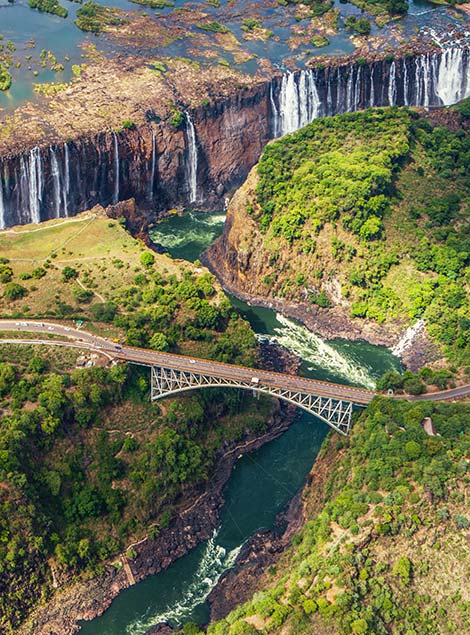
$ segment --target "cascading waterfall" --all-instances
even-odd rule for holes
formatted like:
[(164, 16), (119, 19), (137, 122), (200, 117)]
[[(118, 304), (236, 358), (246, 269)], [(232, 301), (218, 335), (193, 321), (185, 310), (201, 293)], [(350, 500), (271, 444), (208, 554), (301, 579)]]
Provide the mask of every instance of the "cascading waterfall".
[(59, 165), (55, 149), (51, 147), (50, 149), (51, 159), (51, 170), (53, 186), (54, 207), (55, 211), (55, 217), (58, 218), (61, 216), (61, 193), (60, 172)]
[(278, 110), (275, 103), (274, 98), (274, 88), (273, 83), (270, 83), (269, 90), (270, 105), (271, 109), (272, 129), (272, 137), (277, 138), (280, 134), (280, 126), (278, 114)]
[(276, 106), (273, 93), (270, 94), (273, 119), (273, 131), (276, 136), (292, 132), (304, 126), (315, 118), (320, 115), (320, 108), (321, 104), (314, 76), (311, 72), (302, 72), (298, 74), (290, 72), (282, 76), (279, 94), (279, 110)]
[(119, 149), (119, 145), (117, 135), (114, 131), (113, 133), (114, 157), (114, 188), (113, 203), (116, 204), (119, 202), (120, 188), (120, 168)]
[(275, 137), (295, 131), (319, 116), (328, 116), (374, 106), (403, 105), (428, 107), (450, 105), (470, 95), (470, 49), (451, 45), (440, 52), (433, 52), (412, 57), (340, 66), (333, 68), (323, 68), (284, 73), (280, 80), (273, 80), (269, 95), (273, 124), (272, 129)]
[(395, 61), (392, 61), (390, 68), (389, 75), (388, 95), (389, 105), (394, 106), (396, 102), (396, 68)]
[(40, 208), (42, 197), (43, 182), (42, 171), (42, 162), (40, 149), (37, 147), (30, 151), (29, 160), (29, 171), (26, 173), (26, 167), (23, 163), (22, 170), (22, 187), (27, 188), (29, 196), (29, 207), (31, 222), (38, 223), (41, 221), (40, 214)]
[(156, 137), (155, 132), (156, 131), (152, 130), (152, 144), (151, 167), (151, 171), (149, 185), (149, 190), (148, 195), (150, 200), (153, 200), (154, 188), (155, 173), (156, 165)]
[(186, 111), (185, 115), (187, 124), (186, 130), (187, 134), (187, 172), (189, 195), (189, 202), (192, 203), (197, 202), (197, 181), (198, 159), (198, 153), (195, 129), (193, 122), (189, 114)]
[(64, 154), (65, 168), (64, 179), (65, 181), (63, 190), (64, 210), (65, 216), (68, 217), (69, 215), (69, 205), (70, 183), (70, 165), (69, 148), (67, 142), (64, 145)]
[(403, 66), (403, 93), (404, 105), (407, 106), (409, 105), (408, 94), (409, 90), (408, 71), (407, 66), (405, 63)]
[(425, 322), (423, 319), (419, 319), (412, 326), (408, 327), (403, 335), (398, 342), (391, 350), (394, 355), (401, 357), (405, 351), (407, 351), (413, 344), (415, 339), (421, 335), (425, 328)]
[[(286, 73), (270, 82), (266, 95), (270, 116), (270, 134), (275, 138), (298, 129), (320, 116), (328, 116), (374, 106), (401, 105), (432, 107), (452, 104), (470, 95), (470, 48), (454, 42), (449, 45), (439, 43), (441, 50), (403, 58), (341, 65)], [(59, 215), (72, 215), (97, 204), (108, 205), (134, 196), (138, 203), (153, 200), (159, 170), (154, 130), (145, 142), (152, 145), (151, 159), (142, 160), (137, 156), (127, 161), (124, 139), (114, 132), (111, 140), (109, 134), (98, 135), (93, 141), (85, 139), (41, 149), (37, 147), (22, 155), (3, 158), (0, 164), (2, 179), (2, 224), (6, 226), (40, 221)], [(185, 151), (184, 161), (186, 180), (183, 200), (172, 194), (162, 200), (174, 205), (199, 202), (203, 193), (198, 181), (199, 143), (191, 117), (186, 112)]]
[(436, 91), (443, 104), (448, 105), (455, 103), (468, 96), (469, 92), (469, 81), (468, 72), (464, 72), (464, 61), (461, 49), (456, 46), (445, 49), (440, 59)]

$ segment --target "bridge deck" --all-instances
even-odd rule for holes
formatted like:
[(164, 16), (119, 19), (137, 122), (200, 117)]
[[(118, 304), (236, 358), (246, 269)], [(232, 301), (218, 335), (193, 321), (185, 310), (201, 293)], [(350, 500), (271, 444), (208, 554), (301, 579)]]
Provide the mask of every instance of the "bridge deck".
[[(120, 346), (102, 337), (54, 322), (47, 322), (4, 319), (0, 319), (0, 331), (41, 333), (69, 338), (71, 346), (81, 346), (104, 353), (109, 357), (147, 366), (161, 366), (171, 369), (214, 376), (224, 379), (250, 383), (255, 376), (260, 383), (273, 388), (299, 391), (322, 397), (343, 400), (364, 405), (370, 403), (376, 394), (369, 390), (328, 382), (320, 381), (292, 375), (228, 364), (219, 362), (160, 352), (128, 346)], [(416, 396), (396, 396), (410, 400), (440, 400), (462, 398), (470, 393), (470, 385), (466, 385), (444, 391)], [(51, 344), (51, 340), (45, 340), (40, 343)]]
[(305, 378), (293, 375), (251, 368), (207, 360), (128, 346), (120, 346), (104, 338), (54, 322), (49, 322), (2, 319), (0, 323), (0, 330), (7, 331), (44, 333), (48, 335), (62, 336), (80, 342), (85, 346), (100, 350), (115, 358), (138, 364), (149, 366), (163, 366), (171, 369), (203, 374), (225, 379), (246, 382), (250, 382), (255, 377), (266, 386), (280, 389), (300, 391), (314, 395), (349, 401), (359, 404), (368, 404), (376, 394), (369, 390)]
[(116, 358), (150, 366), (163, 366), (171, 369), (214, 376), (223, 379), (251, 382), (254, 377), (263, 385), (275, 388), (299, 391), (319, 396), (345, 400), (360, 404), (369, 404), (376, 394), (369, 390), (305, 378), (299, 376), (218, 362), (167, 353), (155, 352), (127, 346), (123, 346), (121, 351), (117, 351)]

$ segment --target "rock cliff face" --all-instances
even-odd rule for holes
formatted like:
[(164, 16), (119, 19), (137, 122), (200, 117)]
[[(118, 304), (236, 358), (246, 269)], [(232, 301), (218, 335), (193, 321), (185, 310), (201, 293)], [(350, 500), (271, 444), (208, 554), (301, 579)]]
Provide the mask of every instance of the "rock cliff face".
[(81, 137), (42, 147), (37, 146), (22, 154), (7, 155), (0, 159), (0, 228), (75, 214), (99, 203), (104, 206), (134, 197), (140, 208), (148, 211), (148, 221), (154, 220), (160, 211), (175, 207), (195, 206), (201, 209), (214, 209), (223, 205), (224, 195), (240, 185), (270, 139), (295, 130), (318, 117), (382, 105), (406, 105), (428, 107), (453, 103), (470, 94), (470, 55), (468, 49), (456, 47), (399, 58), (367, 62), (363, 60), (319, 65), (314, 69), (283, 74), (247, 87), (234, 87), (232, 95), (184, 114), (177, 129), (167, 121), (159, 122), (150, 103), (146, 115), (146, 123), (117, 131), (108, 131), (89, 137)]

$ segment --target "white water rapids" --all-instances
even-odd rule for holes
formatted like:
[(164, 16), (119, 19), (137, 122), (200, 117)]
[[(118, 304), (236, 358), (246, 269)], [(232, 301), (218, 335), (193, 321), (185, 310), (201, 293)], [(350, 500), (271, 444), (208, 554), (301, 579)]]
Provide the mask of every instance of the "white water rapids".
[[(277, 343), (292, 351), (308, 363), (314, 364), (317, 368), (322, 368), (343, 378), (348, 381), (371, 389), (375, 389), (375, 379), (372, 374), (371, 370), (343, 351), (339, 351), (332, 345), (302, 325), (278, 313), (275, 318), (281, 326), (274, 328), (276, 335), (259, 335), (259, 339), (266, 339)], [(308, 368), (313, 371), (313, 366)]]
[(145, 635), (146, 631), (152, 626), (159, 623), (175, 623), (182, 624), (190, 616), (193, 609), (204, 602), (210, 593), (216, 586), (222, 574), (233, 566), (242, 545), (228, 552), (217, 541), (219, 530), (215, 530), (213, 536), (206, 542), (197, 570), (182, 593), (179, 601), (168, 606), (161, 612), (156, 614), (150, 611), (140, 618), (128, 624), (125, 631), (126, 635)]

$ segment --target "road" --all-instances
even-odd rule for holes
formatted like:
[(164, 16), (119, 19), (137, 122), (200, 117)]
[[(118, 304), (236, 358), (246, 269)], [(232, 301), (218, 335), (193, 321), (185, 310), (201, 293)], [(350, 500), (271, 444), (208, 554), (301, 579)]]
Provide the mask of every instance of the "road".
[[(178, 370), (210, 375), (224, 379), (243, 381), (256, 385), (253, 379), (266, 386), (282, 389), (300, 391), (315, 395), (350, 401), (357, 404), (366, 405), (372, 401), (376, 393), (370, 390), (285, 374), (185, 356), (116, 344), (105, 338), (55, 322), (0, 319), (0, 331), (24, 332), (37, 333), (65, 337), (69, 341), (60, 341), (47, 339), (21, 340), (0, 340), (0, 343), (41, 343), (48, 345), (78, 346), (102, 353), (115, 359), (148, 366), (161, 366)], [(408, 398), (412, 400), (432, 399), (437, 400), (453, 399), (470, 393), (470, 385), (445, 391)]]

